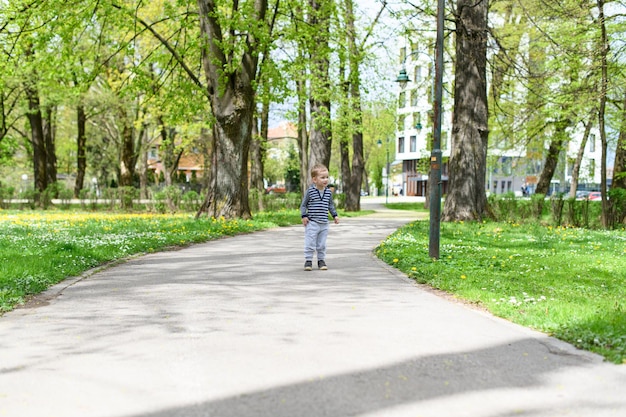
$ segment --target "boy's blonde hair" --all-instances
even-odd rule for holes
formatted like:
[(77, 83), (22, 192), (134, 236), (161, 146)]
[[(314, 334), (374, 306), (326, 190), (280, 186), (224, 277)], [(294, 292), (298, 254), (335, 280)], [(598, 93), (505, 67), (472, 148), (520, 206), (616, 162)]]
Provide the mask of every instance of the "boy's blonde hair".
[(325, 166), (321, 164), (317, 164), (312, 167), (310, 172), (312, 178), (316, 178), (320, 173), (325, 171), (328, 172), (328, 168)]

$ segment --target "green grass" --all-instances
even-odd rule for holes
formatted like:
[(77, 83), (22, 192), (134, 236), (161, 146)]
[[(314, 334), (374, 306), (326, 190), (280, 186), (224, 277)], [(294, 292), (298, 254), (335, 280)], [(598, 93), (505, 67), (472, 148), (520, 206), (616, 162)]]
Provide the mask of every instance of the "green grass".
[(423, 221), (413, 223), (400, 229), (383, 242), (376, 250), (378, 256), (417, 281), (453, 294), (458, 298), (485, 308), (494, 314), (525, 326), (539, 330), (571, 343), (580, 348), (593, 351), (616, 363), (626, 363), (626, 235), (624, 231), (595, 231), (576, 228), (557, 228), (535, 224), (495, 223), (441, 223), (440, 260), (431, 260), (428, 255), (429, 223)]
[(404, 202), (398, 202), (396, 203), (389, 203), (385, 204), (385, 207), (396, 210), (403, 210), (423, 212), (427, 212), (430, 210), (427, 208), (425, 208), (424, 203)]

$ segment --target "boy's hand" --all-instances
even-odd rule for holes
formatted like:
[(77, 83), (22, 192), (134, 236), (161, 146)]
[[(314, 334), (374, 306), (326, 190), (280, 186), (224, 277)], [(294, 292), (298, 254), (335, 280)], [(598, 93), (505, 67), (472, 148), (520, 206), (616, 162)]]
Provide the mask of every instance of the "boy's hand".
[(308, 217), (303, 217), (302, 220), (303, 225), (306, 226), (307, 226), (307, 225), (309, 221)]
[(334, 217), (334, 222), (335, 224), (339, 224), (339, 217), (337, 216)]

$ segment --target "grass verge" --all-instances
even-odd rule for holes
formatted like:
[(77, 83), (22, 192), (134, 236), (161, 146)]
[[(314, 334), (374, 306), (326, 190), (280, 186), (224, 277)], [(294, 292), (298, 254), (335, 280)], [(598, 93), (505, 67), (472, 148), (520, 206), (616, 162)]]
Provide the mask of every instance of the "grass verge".
[(514, 223), (441, 223), (440, 260), (433, 260), (428, 257), (429, 222), (419, 221), (405, 226), (387, 238), (376, 250), (378, 256), (417, 281), (448, 292), (463, 300), (480, 305), (496, 315), (525, 326), (547, 333), (583, 349), (595, 352), (615, 363), (626, 363), (626, 236), (624, 231), (598, 231), (527, 224), (522, 226)]

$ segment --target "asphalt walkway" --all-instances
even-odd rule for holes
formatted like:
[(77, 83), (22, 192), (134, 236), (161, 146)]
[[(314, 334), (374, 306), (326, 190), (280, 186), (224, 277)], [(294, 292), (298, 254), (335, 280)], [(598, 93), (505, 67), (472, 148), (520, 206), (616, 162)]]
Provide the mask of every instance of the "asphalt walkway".
[(372, 249), (396, 228), (416, 218), (415, 212), (388, 212), (379, 209), (376, 215), (341, 220), (340, 225), (332, 225), (328, 240), (327, 271), (302, 271), (303, 226), (276, 229), (201, 244), (180, 250), (146, 255), (79, 279), (62, 282), (39, 298), (39, 304), (0, 316), (0, 417), (75, 417), (264, 416), (268, 417), (329, 416), (485, 417), (626, 416), (626, 367), (605, 363), (601, 358), (546, 336), (441, 297), (411, 281), (373, 256)]

